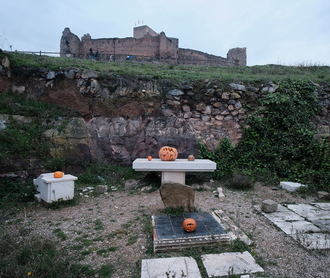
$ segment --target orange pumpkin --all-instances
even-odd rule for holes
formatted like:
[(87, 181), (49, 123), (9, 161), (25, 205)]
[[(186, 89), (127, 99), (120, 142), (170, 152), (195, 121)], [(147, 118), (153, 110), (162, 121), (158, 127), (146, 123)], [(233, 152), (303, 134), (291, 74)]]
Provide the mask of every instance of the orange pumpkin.
[(188, 161), (194, 161), (195, 159), (196, 158), (192, 155), (189, 155), (188, 157)]
[(148, 156), (147, 159), (149, 161), (153, 160), (152, 159), (152, 156)]
[(64, 173), (60, 171), (55, 171), (57, 172), (54, 172), (53, 176), (54, 174), (54, 178), (62, 178), (64, 175)]
[(197, 223), (195, 219), (191, 218), (189, 218), (185, 219), (182, 223), (182, 229), (183, 227), (184, 231), (189, 232), (193, 232), (195, 231), (197, 227)]
[(166, 146), (165, 146), (161, 148), (159, 152), (159, 158), (163, 161), (173, 161), (177, 158), (178, 154), (177, 149), (172, 147)]

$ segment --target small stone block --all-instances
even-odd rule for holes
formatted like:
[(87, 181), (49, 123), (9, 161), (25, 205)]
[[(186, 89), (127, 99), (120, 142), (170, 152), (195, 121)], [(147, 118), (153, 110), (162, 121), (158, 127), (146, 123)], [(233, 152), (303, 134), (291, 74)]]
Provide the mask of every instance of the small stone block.
[(95, 192), (99, 194), (103, 194), (103, 193), (107, 192), (108, 188), (108, 186), (106, 185), (97, 185), (95, 188)]
[(228, 277), (228, 275), (237, 275), (253, 273), (264, 272), (263, 268), (257, 264), (252, 256), (249, 252), (246, 251), (242, 253), (240, 252), (232, 252), (217, 254), (212, 254), (202, 255), (202, 260), (207, 272), (208, 277), (216, 277), (220, 276), (220, 277), (224, 276)]
[(323, 200), (330, 200), (330, 193), (328, 192), (323, 191), (319, 191), (317, 192), (318, 198), (318, 199)]
[(218, 197), (220, 201), (224, 201), (225, 199), (225, 194), (224, 196), (222, 187), (218, 187), (217, 189), (218, 195)]
[(281, 188), (289, 192), (293, 192), (300, 188), (301, 187), (305, 186), (305, 185), (298, 183), (286, 181), (284, 181), (280, 182), (280, 184)]
[(264, 200), (262, 203), (261, 208), (263, 212), (269, 213), (276, 212), (278, 207), (278, 205), (275, 201), (271, 200)]
[(192, 257), (172, 257), (170, 258), (146, 259), (142, 260), (141, 271), (141, 278), (158, 278), (175, 277), (198, 278), (202, 278), (196, 262)]
[(182, 207), (185, 211), (192, 211), (194, 207), (195, 193), (193, 189), (189, 186), (184, 185), (177, 183), (163, 183), (159, 189), (161, 197), (165, 207), (168, 208), (178, 208)]

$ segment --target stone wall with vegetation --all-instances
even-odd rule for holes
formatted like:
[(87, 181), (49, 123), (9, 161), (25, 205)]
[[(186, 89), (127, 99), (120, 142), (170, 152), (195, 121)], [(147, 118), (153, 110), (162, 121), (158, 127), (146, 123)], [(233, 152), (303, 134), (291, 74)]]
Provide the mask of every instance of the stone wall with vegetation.
[[(38, 67), (10, 67), (10, 62), (4, 58), (0, 70), (1, 106), (0, 126), (2, 138), (8, 138), (8, 150), (2, 145), (1, 156), (5, 162), (1, 166), (3, 174), (16, 173), (19, 167), (33, 169), (32, 174), (48, 168), (44, 158), (51, 164), (70, 161), (69, 165), (77, 165), (92, 162), (103, 162), (129, 165), (136, 157), (156, 156), (160, 146), (171, 145), (177, 147), (182, 158), (190, 154), (198, 155), (201, 144), (210, 151), (216, 151), (220, 141), (227, 138), (233, 145), (237, 145), (251, 125), (248, 119), (256, 117), (252, 125), (266, 117), (264, 111), (269, 103), (277, 106), (273, 113), (280, 115), (289, 112), (295, 114), (301, 102), (309, 103), (309, 96), (314, 99), (317, 107), (309, 114), (305, 115), (312, 124), (309, 130), (302, 126), (302, 132), (306, 132), (320, 140), (329, 138), (330, 104), (329, 83), (297, 82), (282, 81), (274, 82), (250, 81), (240, 82), (222, 81), (221, 78), (190, 81), (183, 81), (160, 79), (138, 75), (134, 76), (122, 75), (110, 72), (98, 72), (93, 70), (71, 69), (53, 71)], [(26, 138), (27, 142), (21, 142), (22, 151), (30, 152), (30, 156), (18, 161), (15, 157), (19, 149), (12, 151), (9, 147), (25, 135), (22, 129), (34, 134), (35, 138)], [(297, 112), (298, 116), (289, 123), (299, 128), (299, 117), (305, 117)], [(297, 97), (290, 103), (290, 94)], [(301, 95), (295, 95), (297, 90), (301, 90)], [(255, 148), (255, 140), (250, 148)], [(268, 129), (260, 125), (259, 129)], [(274, 136), (270, 133), (262, 136)], [(33, 148), (32, 156), (29, 148)], [(292, 136), (284, 132), (285, 136)], [(23, 145), (28, 142), (28, 146)]]

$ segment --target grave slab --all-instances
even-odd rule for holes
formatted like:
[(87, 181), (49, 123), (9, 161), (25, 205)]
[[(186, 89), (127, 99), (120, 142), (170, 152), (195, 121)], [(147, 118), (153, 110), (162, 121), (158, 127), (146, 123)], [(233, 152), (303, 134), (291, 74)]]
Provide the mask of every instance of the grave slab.
[(198, 278), (202, 278), (196, 262), (192, 257), (173, 257), (171, 258), (147, 259), (142, 260), (141, 271), (141, 278), (162, 278), (175, 277)]
[(217, 254), (210, 254), (202, 255), (202, 260), (207, 272), (208, 277), (221, 277), (231, 275), (236, 275), (253, 273), (264, 272), (263, 268), (257, 264), (252, 256), (249, 252), (246, 251), (242, 253), (240, 252), (233, 252)]
[[(162, 214), (152, 216), (154, 250), (155, 252), (166, 251), (174, 249), (190, 248), (192, 247), (209, 245), (223, 243), (227, 243), (237, 238), (232, 232), (228, 232), (224, 224), (220, 222), (220, 220), (217, 216), (206, 213), (191, 212), (176, 216), (172, 215)], [(189, 233), (185, 232), (182, 228), (182, 221), (187, 218), (194, 218), (197, 223), (197, 227), (196, 231)]]

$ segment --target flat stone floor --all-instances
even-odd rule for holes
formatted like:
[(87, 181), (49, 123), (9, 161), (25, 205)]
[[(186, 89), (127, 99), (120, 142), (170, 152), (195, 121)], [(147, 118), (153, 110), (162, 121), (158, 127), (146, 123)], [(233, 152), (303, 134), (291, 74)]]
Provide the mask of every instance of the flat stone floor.
[(262, 212), (262, 214), (288, 235), (289, 235), (301, 243), (306, 249), (330, 249), (330, 203), (313, 203), (309, 204), (295, 204), (279, 205), (277, 212), (269, 213)]
[[(252, 256), (249, 252), (245, 251), (246, 252), (231, 252), (216, 254), (206, 254), (201, 256), (205, 268), (207, 273), (208, 277), (228, 277), (228, 275), (239, 275), (264, 272), (263, 268), (257, 264)], [(167, 278), (171, 277), (180, 278), (202, 278), (196, 261), (191, 257), (172, 257), (168, 258), (146, 259), (142, 260), (141, 274), (141, 278)]]
[(141, 269), (141, 278), (166, 278), (173, 277), (178, 278), (182, 277), (191, 278), (202, 278), (197, 264), (195, 260), (191, 257), (172, 257), (170, 258), (146, 259), (142, 260)]
[(253, 257), (249, 252), (245, 251), (246, 252), (230, 252), (218, 254), (210, 254), (202, 255), (202, 260), (206, 270), (209, 277), (222, 277), (232, 275), (237, 275), (255, 273), (264, 272), (263, 268), (257, 264)]

